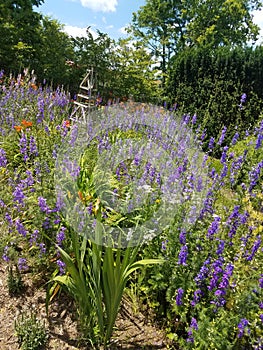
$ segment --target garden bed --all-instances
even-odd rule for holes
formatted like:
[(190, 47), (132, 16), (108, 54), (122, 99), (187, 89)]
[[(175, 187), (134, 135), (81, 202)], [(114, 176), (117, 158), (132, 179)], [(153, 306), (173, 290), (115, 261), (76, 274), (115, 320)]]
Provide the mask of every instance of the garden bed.
[[(48, 318), (45, 309), (45, 297), (46, 293), (44, 288), (37, 279), (33, 282), (28, 273), (23, 275), (23, 279), (25, 284), (25, 288), (22, 294), (18, 296), (10, 296), (8, 291), (7, 284), (8, 273), (6, 264), (0, 263), (0, 327), (1, 331), (0, 338), (0, 346), (1, 350), (18, 350), (19, 346), (15, 333), (14, 322), (21, 312), (36, 312), (37, 316), (44, 321), (49, 333), (49, 340), (46, 348), (50, 350), (60, 350), (87, 349), (84, 343), (79, 340), (81, 336), (78, 330), (74, 303), (64, 292), (59, 297), (59, 301), (54, 301), (50, 307), (50, 313)], [(117, 328), (113, 336), (112, 343), (109, 348), (114, 349), (167, 349), (167, 340), (163, 331), (154, 325), (151, 321), (146, 319), (138, 310), (134, 316), (132, 309), (126, 300), (117, 323)]]

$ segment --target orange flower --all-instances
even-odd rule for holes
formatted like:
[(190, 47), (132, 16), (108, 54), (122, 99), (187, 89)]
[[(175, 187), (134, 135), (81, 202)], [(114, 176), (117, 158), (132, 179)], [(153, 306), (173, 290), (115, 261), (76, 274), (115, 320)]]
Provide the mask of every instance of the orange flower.
[(21, 122), (21, 123), (25, 128), (30, 127), (32, 126), (32, 122), (26, 121), (24, 118)]
[(36, 84), (32, 83), (31, 86), (33, 89), (33, 90), (37, 90), (37, 88), (38, 88)]
[(65, 127), (70, 128), (70, 122), (71, 121), (67, 120), (63, 123)]
[(14, 126), (14, 129), (18, 132), (20, 132), (22, 130), (22, 126)]
[(81, 191), (78, 191), (78, 195), (81, 201), (84, 201), (84, 199)]

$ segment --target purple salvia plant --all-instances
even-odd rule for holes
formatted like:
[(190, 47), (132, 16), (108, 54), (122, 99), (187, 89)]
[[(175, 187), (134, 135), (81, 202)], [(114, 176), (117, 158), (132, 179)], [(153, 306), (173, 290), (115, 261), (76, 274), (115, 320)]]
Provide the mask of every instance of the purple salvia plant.
[(7, 166), (7, 162), (6, 153), (4, 149), (2, 148), (0, 148), (0, 167), (6, 168), (5, 167)]
[(19, 142), (20, 153), (23, 155), (23, 159), (25, 162), (29, 159), (27, 147), (27, 138), (25, 133), (23, 131)]
[(26, 258), (18, 258), (18, 264), (17, 264), (19, 271), (25, 271), (29, 269)]
[(183, 265), (185, 266), (187, 265), (186, 261), (187, 262), (188, 253), (188, 249), (187, 245), (183, 245), (181, 248), (181, 249), (178, 256), (178, 263), (179, 265)]
[(213, 239), (214, 236), (214, 234), (215, 236), (219, 229), (219, 226), (221, 219), (219, 216), (216, 216), (208, 229), (208, 233), (207, 233), (206, 237), (210, 239)]
[(224, 126), (221, 132), (221, 134), (219, 140), (217, 144), (220, 145), (222, 145), (223, 141), (224, 141), (227, 129), (225, 126)]
[(188, 332), (188, 336), (186, 340), (187, 342), (194, 343), (193, 330), (198, 330), (198, 326), (197, 321), (194, 317), (192, 317), (190, 326)]
[(176, 304), (177, 306), (181, 306), (183, 304), (182, 300), (183, 298), (184, 290), (182, 288), (178, 288), (177, 293), (176, 300)]
[(239, 338), (243, 337), (245, 330), (246, 330), (248, 334), (250, 333), (250, 329), (248, 328), (249, 324), (249, 321), (247, 319), (243, 318), (243, 320), (242, 318), (238, 325), (238, 331), (239, 329), (238, 338)]
[(57, 241), (58, 246), (62, 247), (63, 242), (65, 239), (65, 234), (66, 228), (62, 226), (57, 234), (56, 239), (56, 243)]

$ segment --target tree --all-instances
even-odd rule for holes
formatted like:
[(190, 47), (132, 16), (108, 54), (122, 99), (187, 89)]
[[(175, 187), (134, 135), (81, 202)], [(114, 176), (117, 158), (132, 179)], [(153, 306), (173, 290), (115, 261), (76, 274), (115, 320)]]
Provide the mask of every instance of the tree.
[(73, 42), (69, 36), (63, 31), (63, 26), (58, 21), (45, 16), (41, 19), (41, 26), (38, 31), (39, 39), (34, 45), (36, 52), (34, 59), (31, 62), (31, 67), (35, 70), (38, 80), (42, 81), (44, 78), (49, 84), (53, 83), (53, 86), (60, 85), (65, 85), (69, 87), (73, 84), (74, 86), (74, 81), (78, 81), (78, 77), (74, 77), (74, 73), (66, 64), (67, 60), (74, 60), (75, 55)]
[(221, 45), (240, 45), (250, 40), (255, 40), (259, 32), (259, 27), (253, 23), (253, 18), (251, 11), (255, 9), (259, 9), (262, 4), (260, 0), (156, 0), (146, 0), (146, 4), (139, 9), (133, 16), (130, 32), (138, 39), (146, 43), (153, 55), (156, 55), (159, 59), (162, 72), (166, 74), (167, 63), (172, 55), (177, 53), (188, 46), (193, 46), (208, 45), (212, 47), (217, 47)]
[(151, 56), (143, 45), (132, 43), (132, 39), (121, 39), (117, 41), (112, 39), (106, 34), (97, 31), (97, 36), (93, 35), (88, 28), (87, 33), (87, 37), (73, 39), (76, 55), (76, 60), (75, 64), (80, 68), (80, 72), (84, 75), (87, 68), (94, 67), (96, 73), (98, 93), (107, 101), (110, 98), (121, 98), (125, 99), (131, 96), (136, 100), (143, 101), (147, 101), (152, 100), (156, 90), (156, 81), (152, 67), (153, 62)]
[(35, 54), (34, 45), (39, 39), (38, 34), (38, 30), (40, 23), (41, 15), (33, 10), (33, 6), (40, 6), (43, 0), (2, 0), (0, 6), (0, 56), (1, 68), (8, 70), (13, 70), (18, 71), (25, 67)]
[(181, 0), (146, 0), (146, 4), (139, 9), (137, 13), (133, 13), (132, 23), (129, 30), (134, 36), (148, 46), (154, 56), (160, 58), (160, 68), (165, 75), (167, 63), (173, 53), (177, 51), (185, 45), (185, 34), (187, 19), (187, 10), (189, 1)]
[(253, 16), (251, 12), (258, 9), (262, 6), (262, 2), (257, 0), (207, 0), (205, 1), (198, 1), (196, 5), (191, 10), (191, 19), (187, 27), (188, 41), (191, 46), (195, 45), (198, 46), (203, 45), (215, 48), (224, 45), (242, 45), (251, 40), (256, 42), (259, 32), (259, 27), (253, 23)]
[(112, 79), (111, 73), (112, 67), (114, 60), (114, 50), (115, 42), (108, 35), (103, 33), (98, 30), (95, 36), (90, 30), (88, 26), (87, 31), (87, 37), (82, 37), (72, 38), (75, 50), (76, 64), (79, 68), (79, 72), (84, 76), (87, 69), (93, 67), (95, 68), (96, 73), (99, 84), (98, 89), (100, 94), (105, 95), (107, 90), (109, 90), (108, 84)]
[(139, 43), (133, 42), (132, 38), (125, 39), (119, 39), (116, 45), (114, 63), (114, 71), (112, 72), (114, 75), (114, 90), (118, 96), (123, 96), (132, 97), (135, 101), (156, 102), (160, 97), (159, 81), (156, 77), (156, 70), (154, 67), (156, 62), (153, 61), (150, 54), (145, 47)]

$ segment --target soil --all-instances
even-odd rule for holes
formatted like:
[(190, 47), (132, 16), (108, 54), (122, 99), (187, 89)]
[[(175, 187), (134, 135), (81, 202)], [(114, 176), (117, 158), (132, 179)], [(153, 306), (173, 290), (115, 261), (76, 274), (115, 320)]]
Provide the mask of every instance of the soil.
[[(23, 312), (28, 312), (31, 310), (36, 314), (38, 318), (44, 321), (49, 333), (48, 345), (46, 347), (47, 350), (55, 350), (91, 349), (87, 345), (81, 344), (79, 340), (81, 336), (78, 330), (74, 303), (67, 294), (62, 292), (57, 300), (53, 301), (50, 307), (49, 316), (47, 316), (45, 308), (45, 287), (36, 275), (33, 281), (29, 274), (24, 274), (23, 279), (25, 287), (20, 296), (10, 296), (8, 291), (7, 280), (8, 271), (6, 266), (0, 262), (0, 350), (19, 350), (19, 345), (15, 334), (14, 323), (15, 319)], [(115, 330), (112, 338), (112, 342), (108, 349), (153, 349), (151, 350), (173, 349), (166, 338), (164, 332), (151, 322), (138, 310), (134, 311), (131, 303), (125, 299), (120, 311)]]

